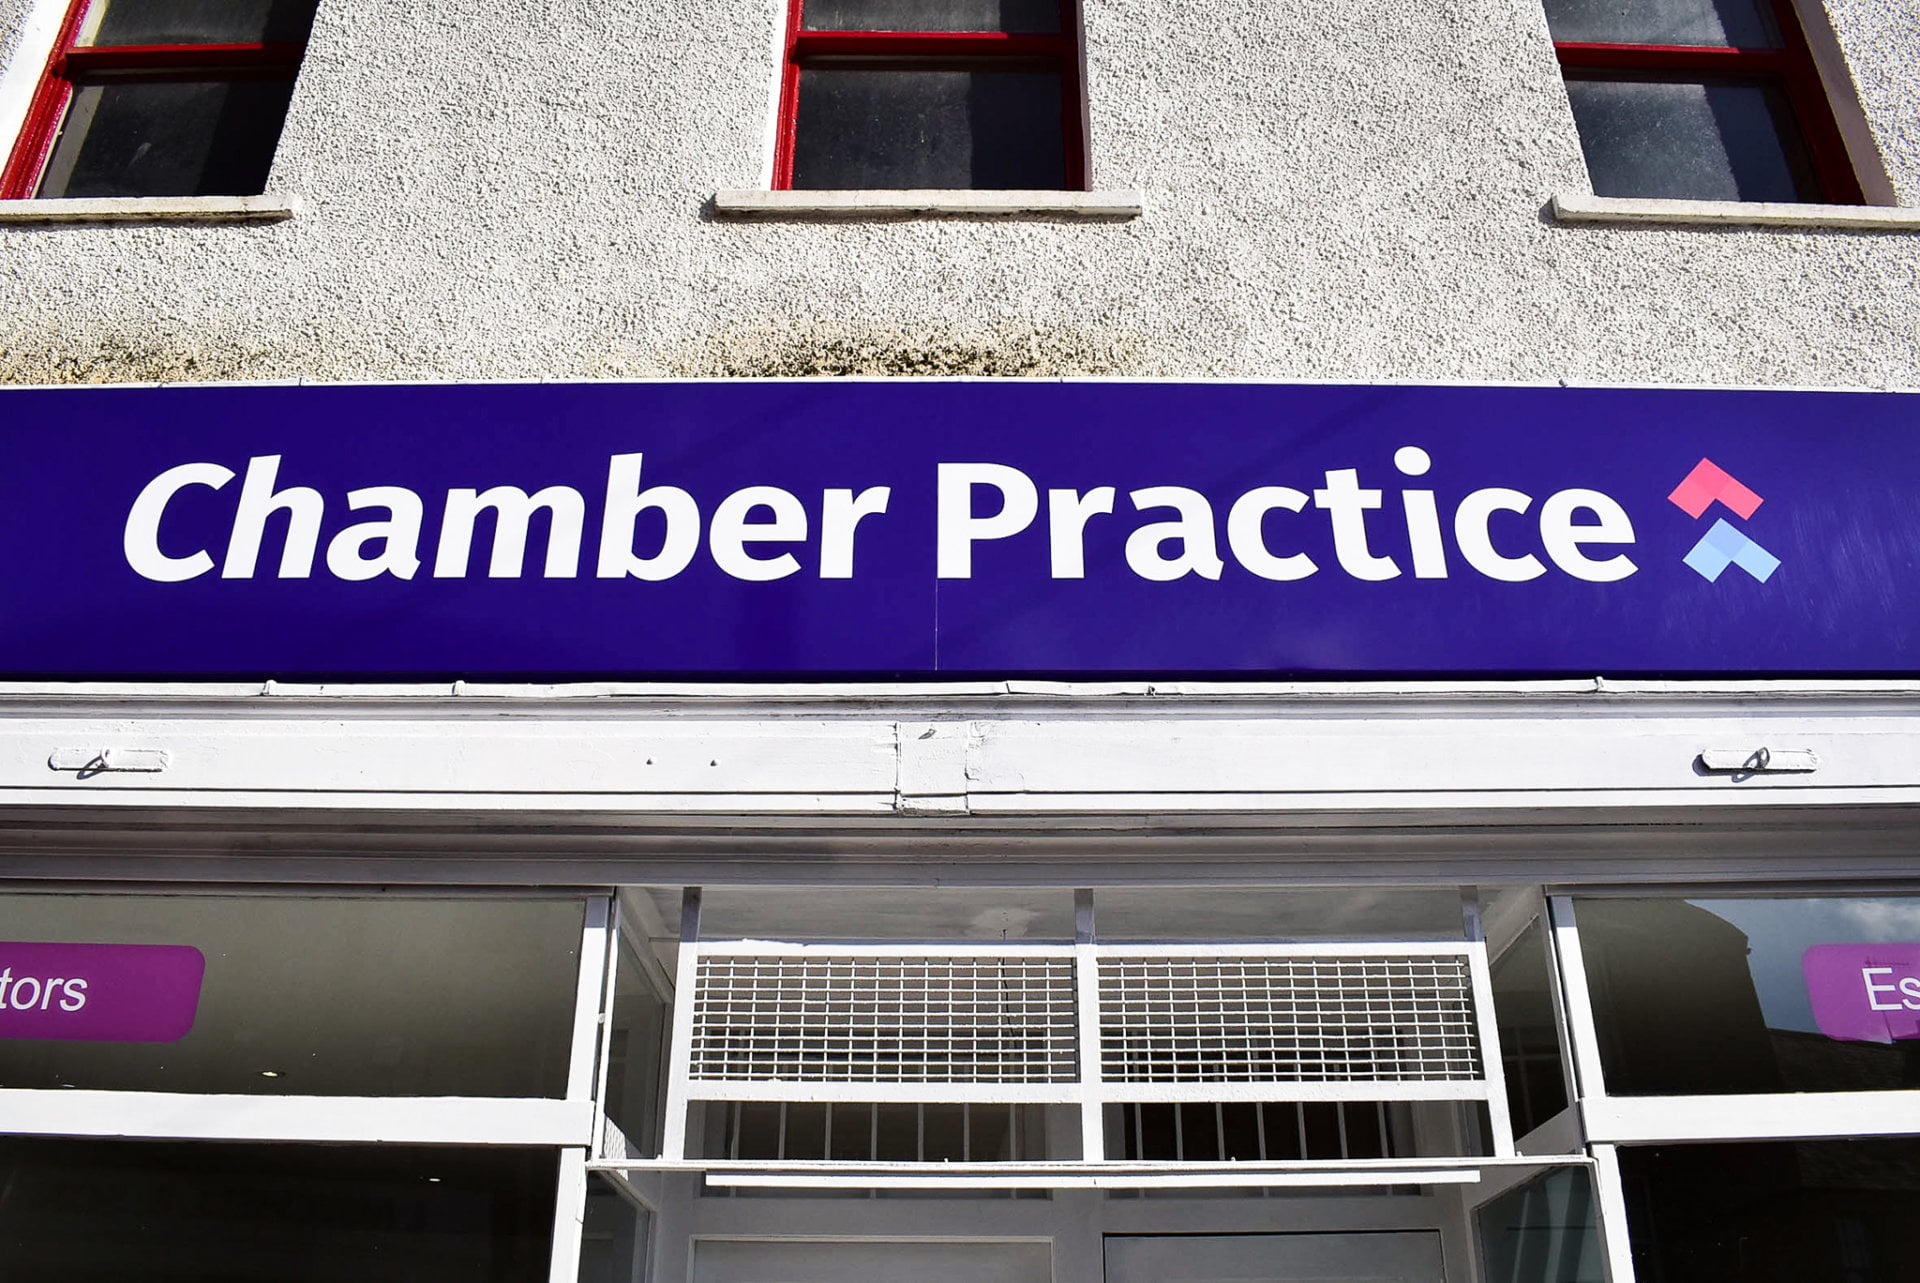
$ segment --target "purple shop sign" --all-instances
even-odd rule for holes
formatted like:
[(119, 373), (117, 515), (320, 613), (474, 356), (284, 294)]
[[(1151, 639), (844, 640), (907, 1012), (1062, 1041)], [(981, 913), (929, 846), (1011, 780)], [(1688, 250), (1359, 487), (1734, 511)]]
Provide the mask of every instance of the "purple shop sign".
[(1883, 1043), (1920, 1038), (1920, 943), (1884, 943), (1880, 944), (1822, 944), (1809, 947), (1803, 956), (1803, 970), (1816, 1023), (1823, 1034), (1834, 1039)]
[(193, 946), (0, 942), (0, 1039), (58, 1039), (115, 1042), (176, 1042), (193, 1027), (205, 969), (205, 956)]

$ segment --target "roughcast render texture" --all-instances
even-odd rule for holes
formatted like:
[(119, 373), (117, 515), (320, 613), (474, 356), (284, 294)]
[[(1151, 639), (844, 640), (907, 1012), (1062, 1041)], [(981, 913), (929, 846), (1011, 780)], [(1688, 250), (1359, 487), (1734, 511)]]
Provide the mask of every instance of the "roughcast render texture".
[[(875, 373), (1610, 381), (1900, 386), (1920, 383), (1920, 234), (1557, 225), (1542, 211), (1552, 193), (1589, 190), (1538, 0), (1297, 0), (1084, 0), (1093, 186), (1143, 191), (1148, 212), (1133, 222), (927, 220), (741, 223), (711, 217), (712, 192), (767, 183), (781, 0), (325, 0), (269, 188), (305, 201), (298, 217), (267, 225), (19, 227), (0, 228), (0, 377), (11, 382), (594, 377)], [(1828, 0), (1828, 17), (1878, 154), (1860, 160), (1905, 205), (1920, 200), (1920, 0)], [(29, 8), (65, 0), (0, 0), (0, 47), (10, 59)]]

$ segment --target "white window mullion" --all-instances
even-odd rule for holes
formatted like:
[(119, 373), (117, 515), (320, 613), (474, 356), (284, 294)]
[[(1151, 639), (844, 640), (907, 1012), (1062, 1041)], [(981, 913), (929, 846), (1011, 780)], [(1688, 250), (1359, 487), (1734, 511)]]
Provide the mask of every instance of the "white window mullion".
[(588, 1178), (585, 1148), (569, 1147), (560, 1151), (554, 1225), (549, 1276), (550, 1283), (579, 1283), (581, 1252)]
[(683, 890), (681, 936), (677, 962), (668, 1056), (668, 1076), (663, 1108), (661, 1158), (680, 1162), (686, 1158), (686, 1136), (689, 1101), (688, 1078), (691, 1066), (695, 1009), (701, 999), (696, 984), (701, 954), (698, 942), (700, 888), (688, 887)]
[(1582, 1100), (1606, 1095), (1597, 1034), (1583, 953), (1578, 935), (1574, 906), (1570, 896), (1550, 897), (1549, 908), (1553, 939), (1553, 953), (1557, 961), (1578, 1097)]
[(1592, 1172), (1598, 1226), (1605, 1263), (1608, 1283), (1635, 1283), (1626, 1207), (1616, 1148), (1611, 1145), (1593, 1145), (1591, 1149), (1594, 1165)]
[[(614, 1006), (619, 980), (619, 945), (625, 925), (623, 920), (626, 911), (620, 899), (616, 898), (611, 905), (612, 921), (607, 935), (604, 959), (604, 977), (598, 1014), (596, 1035), (598, 1071), (594, 1083), (595, 1155), (606, 1156), (612, 1153), (610, 1123), (605, 1112), (608, 1085), (606, 1067), (610, 1064)], [(626, 1148), (622, 1132), (621, 1158), (625, 1156)]]
[(1075, 945), (1074, 975), (1078, 1024), (1077, 1054), (1079, 1078), (1082, 1155), (1083, 1161), (1100, 1162), (1107, 1158), (1105, 1141), (1102, 1048), (1103, 1011), (1101, 1005), (1098, 951), (1091, 942)]
[(1477, 1014), (1486, 1094), (1485, 1100), (1490, 1126), (1493, 1152), (1500, 1156), (1512, 1156), (1515, 1151), (1509, 1107), (1504, 1081), (1504, 1066), (1501, 1057), (1497, 1023), (1490, 979), (1490, 964), (1484, 942), (1476, 942), (1471, 945), (1474, 954), (1469, 971)]
[(596, 1062), (601, 1043), (603, 1000), (608, 994), (608, 969), (611, 932), (610, 897), (600, 895), (588, 898), (581, 941), (566, 1097), (571, 1100), (588, 1099), (598, 1101), (600, 1094), (596, 1089)]

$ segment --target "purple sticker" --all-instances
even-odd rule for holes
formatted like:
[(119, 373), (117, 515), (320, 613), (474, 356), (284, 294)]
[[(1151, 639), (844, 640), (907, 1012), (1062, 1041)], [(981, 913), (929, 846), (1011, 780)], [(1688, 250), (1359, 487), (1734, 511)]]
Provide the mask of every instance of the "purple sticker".
[(204, 954), (192, 946), (0, 942), (0, 1039), (61, 1039), (118, 1042), (173, 1042), (185, 1036), (193, 1027), (205, 968)]
[(1816, 1023), (1823, 1034), (1834, 1039), (1883, 1043), (1920, 1038), (1920, 944), (1887, 943), (1883, 944), (1822, 944), (1809, 947), (1803, 955), (1803, 970)]

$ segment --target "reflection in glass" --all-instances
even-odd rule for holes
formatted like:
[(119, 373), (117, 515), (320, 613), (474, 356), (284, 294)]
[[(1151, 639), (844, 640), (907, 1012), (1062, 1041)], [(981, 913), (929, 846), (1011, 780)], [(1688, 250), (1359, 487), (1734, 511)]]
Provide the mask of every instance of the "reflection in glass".
[(1778, 29), (1766, 0), (1545, 0), (1545, 9), (1554, 41), (1686, 46), (1730, 46), (1742, 48), (1777, 48), (1781, 43)]
[(220, 78), (151, 80), (103, 76), (77, 85), (37, 194), (44, 198), (153, 196), (250, 195), (263, 192), (292, 94), (292, 79), (242, 79)]
[(1920, 1087), (1920, 1042), (1872, 1043), (1829, 1039), (1815, 1023), (1801, 958), (1812, 944), (1920, 942), (1920, 900), (1888, 898), (1712, 900), (1583, 899), (1575, 906), (1608, 1092), (1621, 1095), (1887, 1090)]
[(644, 1283), (652, 1218), (646, 1211), (617, 1191), (611, 1178), (596, 1176), (589, 1181), (583, 1223), (579, 1283)]
[(1920, 1140), (1898, 1139), (1708, 1144), (1662, 1147), (1623, 1147), (1619, 1152), (1635, 1274), (1640, 1283), (1910, 1283), (1920, 1258), (1920, 1219), (1912, 1211), (1920, 1202)]
[(1557, 1168), (1488, 1202), (1475, 1216), (1484, 1266), (1483, 1283), (1607, 1283), (1596, 1224), (1591, 1176), (1584, 1168)]
[(584, 906), (579, 898), (527, 899), (297, 898), (254, 896), (110, 896), (26, 895), (0, 898), (0, 941), (192, 945), (205, 954), (206, 970), (193, 1027), (172, 1044), (0, 1038), (0, 1087), (306, 1095), (559, 1096), (565, 1093)]
[(1773, 86), (1737, 81), (1646, 77), (1568, 70), (1566, 86), (1595, 193), (1600, 196), (1787, 202), (1817, 199), (1811, 171), (1783, 94)]
[(85, 43), (97, 46), (223, 43), (295, 43), (307, 40), (318, 0), (98, 0), (89, 16), (96, 27)]
[(1094, 895), (1099, 938), (1108, 941), (1198, 940), (1217, 941), (1271, 941), (1345, 939), (1458, 940), (1464, 927), (1457, 891), (1386, 887), (1344, 888), (1123, 888), (1100, 888)]
[(1563, 1110), (1568, 1103), (1548, 968), (1544, 928), (1536, 919), (1491, 966), (1491, 981), (1506, 1090), (1514, 1134), (1521, 1137)]
[(822, 940), (851, 941), (905, 940), (1044, 941), (1072, 942), (1075, 934), (1072, 890), (1053, 888), (870, 888), (781, 886), (777, 887), (707, 887), (702, 894), (700, 932), (705, 939)]
[(1060, 31), (1060, 9), (1057, 0), (807, 0), (803, 7), (803, 28), (808, 30), (914, 32), (990, 32), (1053, 34)]
[(800, 68), (792, 183), (797, 189), (1060, 189), (1065, 182), (1061, 76), (1046, 65), (1025, 66), (1008, 60), (868, 61), (817, 59)]
[(558, 1165), (552, 1150), (235, 1144), (0, 1138), (0, 1278), (80, 1283), (447, 1283), (544, 1283), (548, 1278)]

